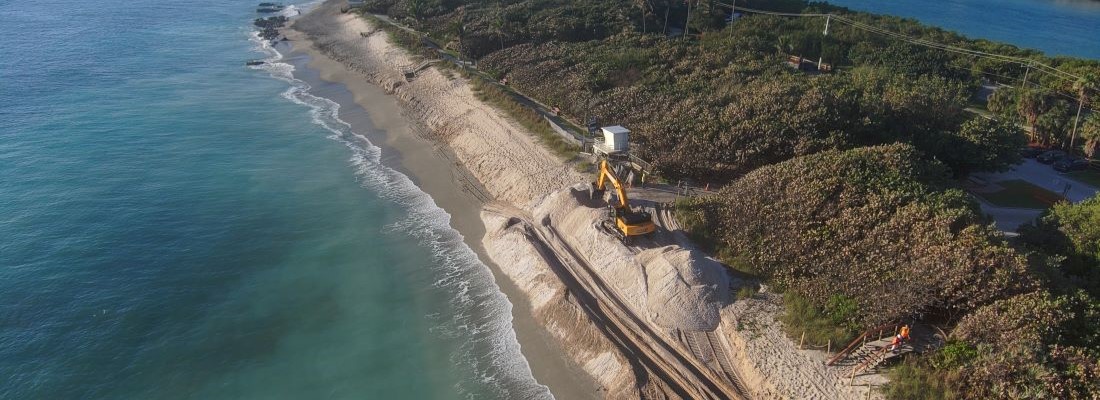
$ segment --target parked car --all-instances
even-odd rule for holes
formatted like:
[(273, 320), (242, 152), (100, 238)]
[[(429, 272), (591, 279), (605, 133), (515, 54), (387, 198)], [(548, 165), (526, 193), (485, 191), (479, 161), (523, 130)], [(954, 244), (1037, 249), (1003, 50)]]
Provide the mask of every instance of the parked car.
[(1054, 162), (1053, 167), (1056, 171), (1065, 172), (1085, 170), (1089, 168), (1090, 164), (1088, 160), (1083, 158), (1070, 157), (1066, 157)]
[(1046, 151), (1043, 148), (1027, 146), (1029, 147), (1024, 147), (1019, 150), (1020, 157), (1028, 158), (1035, 158), (1039, 155)]
[(1064, 151), (1056, 150), (1052, 150), (1043, 153), (1037, 156), (1036, 159), (1038, 161), (1045, 164), (1051, 164), (1061, 159), (1066, 157), (1067, 155)]

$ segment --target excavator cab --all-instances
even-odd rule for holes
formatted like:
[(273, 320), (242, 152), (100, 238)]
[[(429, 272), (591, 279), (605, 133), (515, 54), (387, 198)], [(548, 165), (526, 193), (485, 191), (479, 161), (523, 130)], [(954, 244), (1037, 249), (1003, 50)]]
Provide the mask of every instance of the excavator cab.
[(608, 160), (604, 159), (600, 161), (599, 175), (596, 182), (592, 182), (590, 195), (593, 199), (603, 196), (607, 182), (611, 182), (615, 189), (617, 198), (608, 203), (608, 216), (602, 223), (604, 229), (615, 235), (624, 242), (628, 242), (632, 237), (650, 234), (657, 229), (649, 212), (633, 210), (629, 205), (626, 189), (612, 169)]

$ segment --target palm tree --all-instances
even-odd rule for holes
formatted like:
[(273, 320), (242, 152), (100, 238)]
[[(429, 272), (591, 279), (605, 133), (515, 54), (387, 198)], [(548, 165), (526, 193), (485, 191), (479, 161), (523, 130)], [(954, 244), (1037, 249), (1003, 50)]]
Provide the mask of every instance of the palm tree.
[(690, 32), (690, 24), (692, 5), (692, 0), (684, 0), (687, 5), (687, 12), (683, 34), (686, 39)]
[(410, 0), (407, 5), (407, 10), (406, 10), (411, 17), (416, 20), (419, 20), (422, 12), (425, 5), (425, 0)]
[(1081, 126), (1080, 134), (1086, 141), (1085, 148), (1085, 152), (1090, 158), (1096, 156), (1097, 151), (1100, 150), (1100, 113), (1094, 111)]
[(1089, 92), (1093, 89), (1094, 85), (1091, 79), (1082, 77), (1074, 83), (1074, 88), (1077, 92), (1078, 96), (1078, 107), (1070, 139), (1069, 152), (1072, 154), (1082, 110), (1085, 104), (1091, 100)]
[(779, 53), (785, 57), (794, 53), (795, 46), (794, 41), (794, 37), (788, 34), (783, 34), (785, 35), (781, 35), (777, 38), (777, 42), (775, 46)]
[(641, 19), (643, 27), (643, 34), (647, 32), (647, 28), (646, 19), (649, 14), (649, 10), (651, 7), (648, 0), (634, 0), (633, 3), (641, 12)]
[(1040, 140), (1039, 133), (1036, 128), (1037, 122), (1039, 118), (1049, 107), (1047, 96), (1037, 90), (1025, 89), (1020, 93), (1017, 103), (1017, 110), (1021, 117), (1023, 117), (1026, 123), (1030, 128), (1030, 132), (1033, 141), (1039, 142), (1046, 144), (1044, 141)]

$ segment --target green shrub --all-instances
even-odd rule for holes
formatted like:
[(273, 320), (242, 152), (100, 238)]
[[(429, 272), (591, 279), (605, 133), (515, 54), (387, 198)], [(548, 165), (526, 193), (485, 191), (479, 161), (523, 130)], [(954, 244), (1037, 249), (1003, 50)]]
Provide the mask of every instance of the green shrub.
[(949, 343), (935, 353), (931, 360), (932, 366), (938, 369), (954, 369), (959, 368), (971, 362), (977, 358), (979, 354), (977, 349), (973, 346), (964, 342), (954, 341)]
[(687, 226), (718, 247), (716, 252), (767, 279), (770, 285), (793, 291), (827, 312), (834, 325), (845, 325), (851, 330), (898, 321), (924, 312), (942, 310), (956, 315), (1034, 287), (1035, 281), (1028, 273), (1027, 259), (1008, 245), (996, 230), (987, 225), (963, 192), (940, 189), (943, 166), (923, 161), (912, 145), (892, 145), (823, 152), (755, 170), (722, 189), (717, 195), (693, 200), (681, 208), (699, 214)]
[(739, 300), (744, 300), (753, 298), (757, 292), (753, 287), (746, 285), (739, 288), (736, 294), (736, 298)]
[(831, 316), (824, 310), (815, 305), (807, 299), (793, 292), (786, 292), (783, 297), (785, 312), (778, 318), (784, 325), (784, 329), (792, 340), (798, 342), (805, 333), (805, 344), (810, 346), (823, 347), (831, 343), (834, 348), (844, 345), (853, 339), (859, 333), (842, 324), (836, 324)]
[(949, 388), (948, 380), (944, 373), (912, 359), (907, 359), (906, 361), (889, 370), (890, 383), (884, 389), (884, 394), (887, 399), (896, 400), (931, 400), (952, 399), (956, 397)]
[(859, 330), (859, 307), (856, 301), (842, 294), (833, 294), (826, 302), (824, 310), (834, 325), (844, 327), (851, 331), (855, 331)]

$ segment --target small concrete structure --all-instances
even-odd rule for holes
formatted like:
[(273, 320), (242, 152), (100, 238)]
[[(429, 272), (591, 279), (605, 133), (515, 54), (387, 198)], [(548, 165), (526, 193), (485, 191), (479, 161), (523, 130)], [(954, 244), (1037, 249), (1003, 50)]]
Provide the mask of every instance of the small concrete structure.
[(604, 136), (605, 146), (609, 151), (618, 152), (623, 152), (628, 151), (629, 130), (619, 125), (600, 128)]
[(596, 138), (593, 146), (593, 150), (597, 155), (601, 154), (608, 155), (626, 155), (629, 151), (629, 135), (630, 131), (624, 127), (617, 125), (600, 128), (604, 138)]

